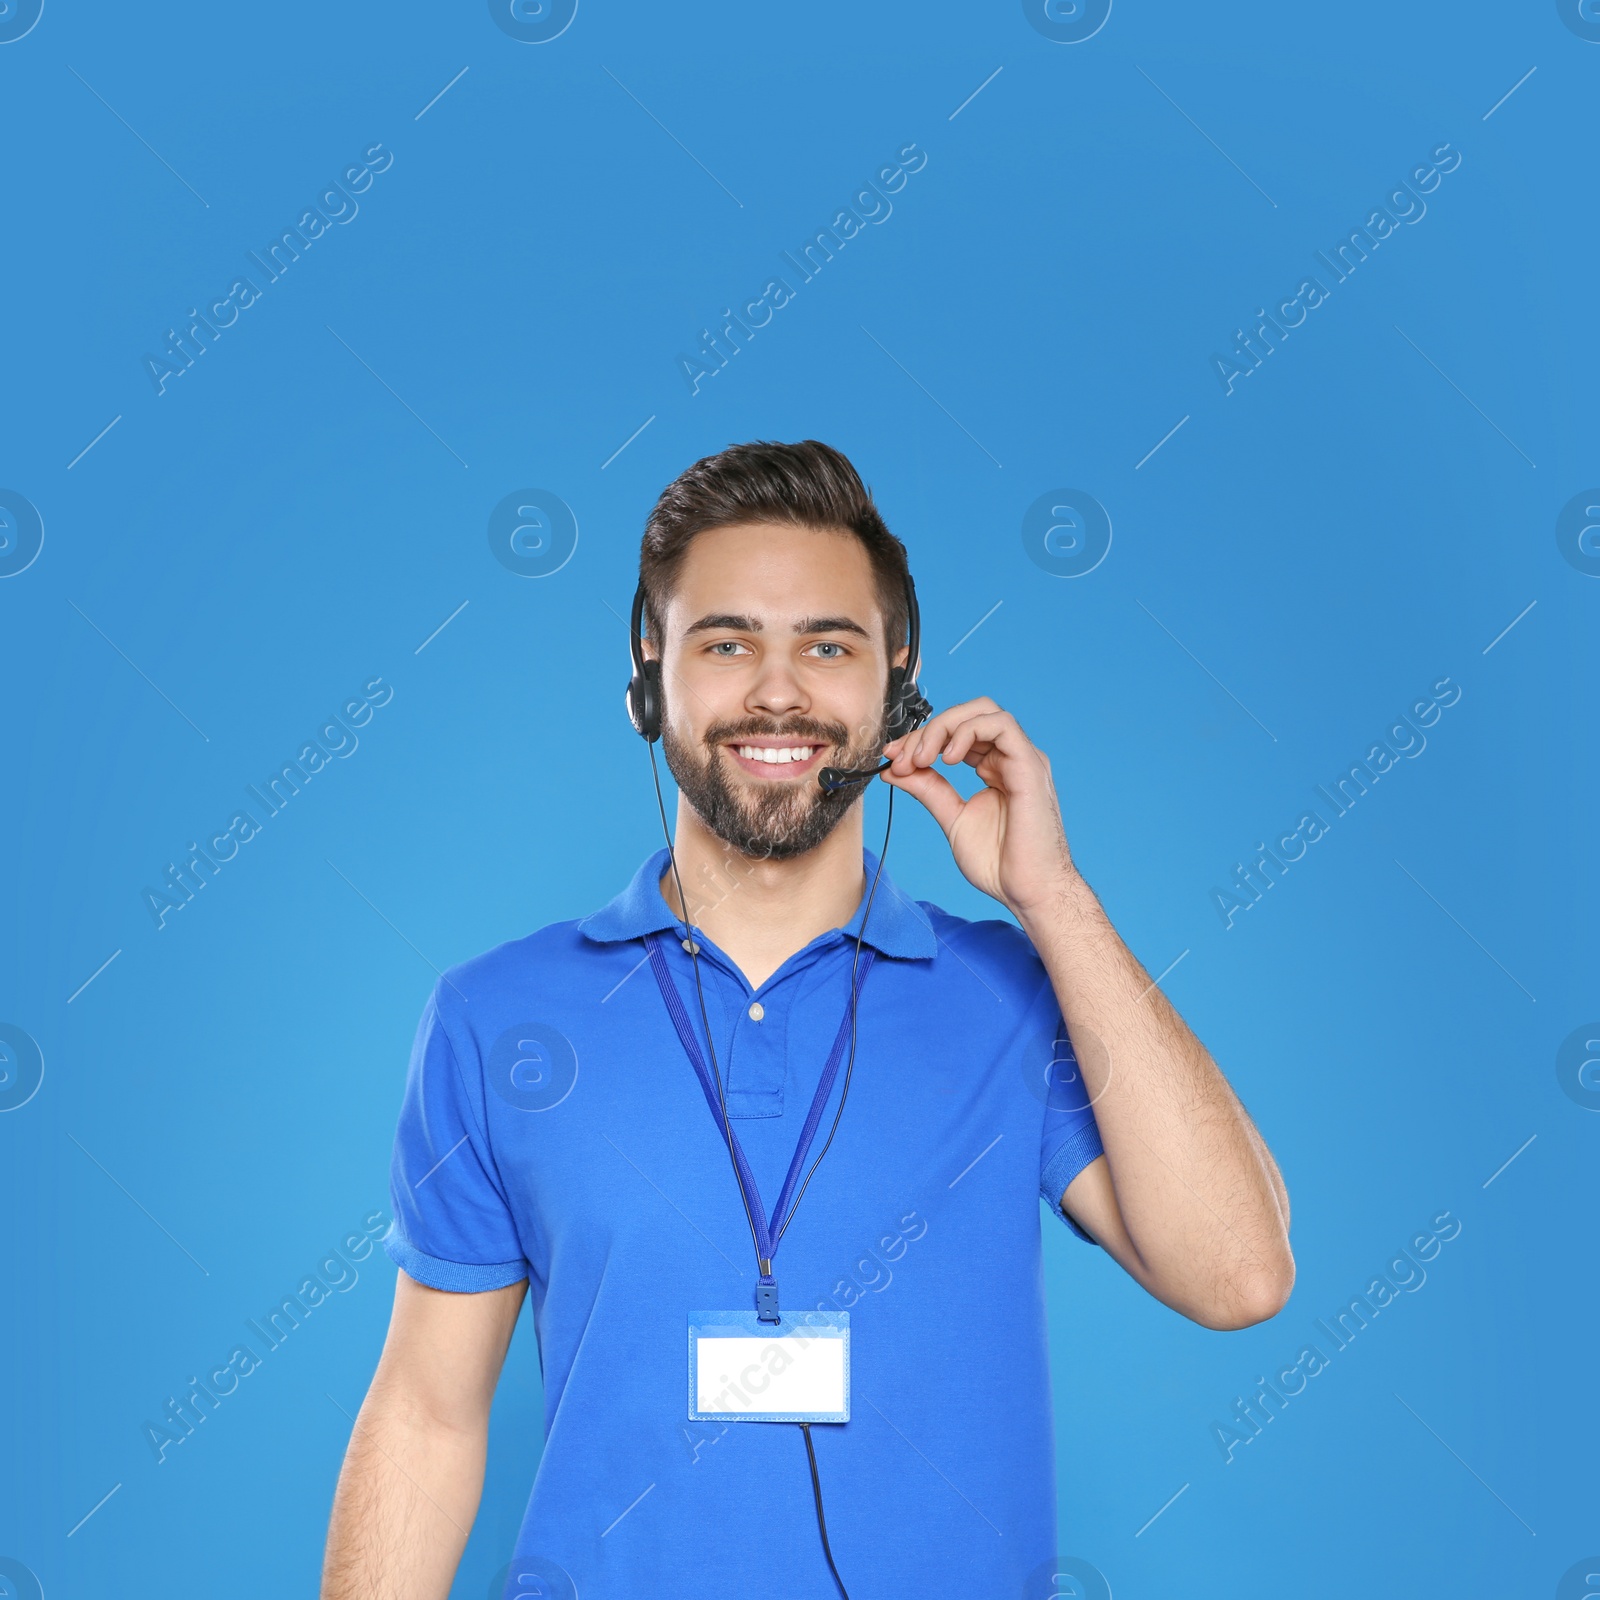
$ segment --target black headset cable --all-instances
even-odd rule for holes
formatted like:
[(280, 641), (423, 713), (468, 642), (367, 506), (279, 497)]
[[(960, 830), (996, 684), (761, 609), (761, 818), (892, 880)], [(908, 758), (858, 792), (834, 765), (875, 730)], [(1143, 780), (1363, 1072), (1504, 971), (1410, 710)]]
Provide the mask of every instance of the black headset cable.
[(815, 1171), (831, 1145), (848, 1095), (856, 1047), (857, 1000), (856, 971), (860, 955), (862, 939), (888, 846), (892, 824), (895, 790), (891, 785), (888, 801), (888, 809), (884, 839), (863, 914), (861, 928), (858, 932), (850, 979), (851, 1039), (844, 1082), (838, 1107), (823, 1148), (807, 1171), (806, 1177), (774, 1239), (774, 1248), (785, 1232)]
[(848, 1593), (836, 1567), (827, 1534), (820, 1483), (815, 1455), (810, 1433), (811, 1423), (801, 1421), (798, 1425), (802, 1432), (808, 1457), (818, 1523), (824, 1552), (830, 1571), (843, 1599), (849, 1600)]
[[(685, 933), (684, 944), (691, 957), (702, 1019), (716, 1081), (727, 1148), (755, 1248), (759, 1271), (769, 1276), (771, 1260), (762, 1261), (758, 1238), (733, 1149), (731, 1132), (698, 963), (698, 943), (687, 915), (688, 908), (666, 815), (653, 742), (648, 745), (656, 798), (680, 904), (680, 917)], [(806, 1188), (833, 1141), (849, 1091), (857, 1042), (857, 997), (856, 978), (864, 933), (891, 836), (895, 790), (891, 785), (883, 843), (856, 938), (850, 980), (851, 1036), (844, 1083), (826, 1143), (812, 1164), (773, 1241), (774, 1250), (795, 1215)], [(843, 1600), (849, 1600), (848, 1592), (838, 1572), (828, 1539), (820, 1484), (809, 1423), (801, 1422), (813, 1487), (815, 1506), (825, 1558)]]
[(668, 827), (653, 741), (648, 746), (656, 797), (680, 904), (682, 920), (685, 932), (684, 946), (691, 956), (702, 1018), (716, 1082), (726, 1145), (750, 1231), (759, 1269), (762, 1274), (770, 1274), (770, 1260), (763, 1261), (758, 1237), (734, 1151), (720, 1071), (717, 1061), (698, 964), (698, 943), (687, 917), (687, 901), (676, 860), (674, 844)]

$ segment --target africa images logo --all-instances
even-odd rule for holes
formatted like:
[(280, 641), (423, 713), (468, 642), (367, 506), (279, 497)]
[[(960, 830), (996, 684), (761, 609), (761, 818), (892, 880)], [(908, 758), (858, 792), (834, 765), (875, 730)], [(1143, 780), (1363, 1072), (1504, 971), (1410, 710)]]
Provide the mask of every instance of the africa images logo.
[[(1401, 224), (1414, 225), (1427, 213), (1427, 202), (1421, 197), (1438, 189), (1443, 175), (1454, 172), (1461, 165), (1462, 156), (1445, 141), (1431, 151), (1431, 161), (1413, 167), (1408, 182), (1397, 183), (1361, 225), (1331, 247), (1331, 253), (1315, 251), (1316, 260), (1337, 285), (1343, 283), (1378, 250), (1383, 242), (1400, 234)], [(1302, 279), (1294, 294), (1277, 302), (1274, 314), (1258, 307), (1254, 328), (1237, 330), (1232, 352), (1210, 356), (1213, 370), (1226, 395), (1231, 395), (1239, 378), (1251, 376), (1289, 337), (1290, 331), (1304, 324), (1309, 313), (1327, 302), (1333, 289), (1315, 276)]]
[(361, 695), (344, 702), (338, 714), (328, 717), (292, 760), (284, 762), (261, 786), (245, 785), (257, 810), (236, 810), (226, 827), (208, 836), (204, 847), (191, 839), (183, 863), (169, 862), (161, 886), (143, 888), (140, 898), (158, 930), (164, 929), (168, 916), (185, 908), (238, 854), (240, 847), (262, 834), (265, 819), (275, 817), (320, 773), (354, 753), (360, 741), (355, 730), (370, 723), (376, 710), (390, 703), (394, 689), (378, 676), (367, 681)]
[[(848, 243), (866, 234), (868, 224), (881, 225), (894, 211), (890, 196), (902, 192), (911, 176), (927, 167), (927, 154), (911, 142), (898, 149), (897, 161), (880, 166), (869, 181), (860, 185), (827, 226), (819, 229), (796, 248), (798, 253), (778, 252), (801, 284), (811, 283)], [(699, 394), (701, 384), (727, 366), (729, 358), (723, 347), (736, 356), (756, 335), (756, 331), (771, 323), (774, 313), (790, 305), (799, 291), (784, 277), (769, 278), (760, 294), (744, 301), (738, 314), (730, 307), (723, 308), (719, 330), (702, 329), (697, 353), (677, 356), (679, 370), (693, 396)]]
[[(263, 283), (275, 284), (316, 242), (332, 233), (334, 224), (347, 225), (360, 212), (357, 197), (372, 187), (375, 175), (388, 171), (394, 158), (379, 142), (366, 148), (362, 162), (345, 166), (338, 180), (325, 186), (293, 226), (285, 229), (265, 247), (265, 258), (252, 251), (246, 253)], [(167, 383), (187, 372), (240, 316), (263, 297), (264, 287), (253, 277), (236, 277), (226, 293), (204, 303), (204, 310), (191, 306), (182, 329), (168, 328), (163, 353), (144, 355), (142, 364), (158, 396), (165, 394)]]

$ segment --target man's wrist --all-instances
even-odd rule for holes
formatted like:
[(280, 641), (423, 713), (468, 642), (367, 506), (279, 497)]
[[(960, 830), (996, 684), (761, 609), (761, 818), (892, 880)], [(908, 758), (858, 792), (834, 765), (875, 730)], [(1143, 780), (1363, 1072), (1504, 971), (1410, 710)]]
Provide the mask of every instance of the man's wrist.
[(1035, 931), (1052, 932), (1081, 921), (1085, 917), (1099, 911), (1099, 903), (1092, 890), (1071, 863), (1036, 886), (1026, 901), (1010, 907), (1024, 930), (1032, 936)]

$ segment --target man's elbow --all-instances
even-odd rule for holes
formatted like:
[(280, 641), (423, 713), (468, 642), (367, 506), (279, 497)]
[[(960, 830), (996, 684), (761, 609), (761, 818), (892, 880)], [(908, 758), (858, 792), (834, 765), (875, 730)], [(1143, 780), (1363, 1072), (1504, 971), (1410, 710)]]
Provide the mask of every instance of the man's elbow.
[(1286, 1249), (1282, 1261), (1273, 1271), (1261, 1273), (1249, 1280), (1230, 1283), (1203, 1315), (1194, 1318), (1203, 1325), (1217, 1331), (1238, 1331), (1268, 1320), (1279, 1313), (1289, 1301), (1295, 1279), (1295, 1266), (1292, 1255)]

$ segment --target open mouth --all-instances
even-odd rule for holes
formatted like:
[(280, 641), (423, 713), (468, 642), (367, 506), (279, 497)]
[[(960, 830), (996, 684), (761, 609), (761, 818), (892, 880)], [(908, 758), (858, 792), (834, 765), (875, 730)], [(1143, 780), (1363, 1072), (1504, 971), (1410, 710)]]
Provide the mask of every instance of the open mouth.
[(813, 740), (760, 738), (726, 742), (726, 748), (739, 768), (753, 776), (769, 780), (785, 780), (811, 772), (827, 747), (820, 742)]

